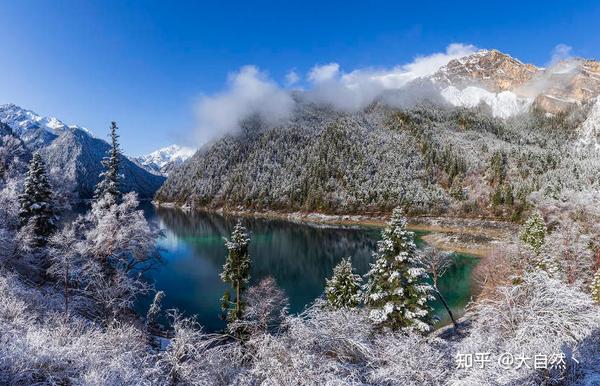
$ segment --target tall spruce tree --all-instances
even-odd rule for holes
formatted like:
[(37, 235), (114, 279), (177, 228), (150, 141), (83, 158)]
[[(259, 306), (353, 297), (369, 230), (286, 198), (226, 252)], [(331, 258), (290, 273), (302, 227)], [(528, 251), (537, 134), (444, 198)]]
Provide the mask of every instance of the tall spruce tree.
[(530, 264), (536, 269), (545, 271), (551, 276), (555, 276), (559, 274), (560, 270), (560, 264), (553, 255), (544, 251), (545, 240), (547, 229), (543, 218), (539, 213), (535, 213), (526, 220), (521, 229), (520, 238), (531, 251), (532, 253)]
[(545, 223), (542, 217), (539, 213), (535, 213), (529, 217), (523, 225), (520, 234), (520, 238), (525, 244), (529, 246), (536, 255), (540, 254), (545, 241), (546, 232), (546, 228)]
[(120, 147), (118, 141), (119, 136), (117, 133), (118, 126), (114, 120), (111, 124), (111, 147), (107, 154), (101, 162), (105, 169), (100, 175), (101, 180), (99, 182), (96, 187), (95, 194), (95, 199), (101, 199), (107, 196), (111, 201), (115, 203), (119, 201), (121, 197), (121, 193), (119, 187), (119, 182), (120, 176), (119, 172), (120, 160)]
[(420, 267), (414, 240), (414, 234), (406, 229), (406, 220), (401, 210), (396, 208), (387, 226), (382, 232), (382, 238), (378, 243), (377, 251), (374, 255), (375, 261), (367, 275), (368, 281), (365, 287), (365, 303), (371, 309), (370, 318), (377, 326), (389, 328), (393, 330), (404, 329), (412, 329), (422, 332), (429, 331), (431, 322), (430, 311), (427, 301), (433, 299), (431, 286), (425, 282), (427, 275), (424, 269)]
[(361, 290), (361, 284), (362, 278), (358, 275), (353, 273), (353, 269), (350, 258), (342, 260), (339, 264), (334, 267), (332, 279), (326, 279), (326, 284), (325, 293), (328, 305), (335, 309), (356, 307), (360, 302)]
[(19, 197), (19, 201), (20, 205), (19, 216), (21, 227), (30, 227), (35, 246), (42, 246), (46, 244), (48, 237), (56, 228), (56, 218), (52, 200), (52, 194), (51, 189), (46, 172), (44, 163), (39, 153), (35, 153), (29, 165), (29, 169), (26, 176), (23, 193)]
[(248, 250), (250, 238), (246, 229), (238, 222), (234, 228), (229, 240), (225, 238), (225, 243), (228, 250), (228, 255), (225, 263), (223, 267), (223, 271), (220, 276), (223, 281), (231, 285), (233, 290), (233, 295), (227, 290), (222, 299), (222, 310), (224, 318), (230, 323), (239, 320), (242, 316), (245, 304), (243, 300), (243, 295), (250, 278), (250, 266), (251, 262)]

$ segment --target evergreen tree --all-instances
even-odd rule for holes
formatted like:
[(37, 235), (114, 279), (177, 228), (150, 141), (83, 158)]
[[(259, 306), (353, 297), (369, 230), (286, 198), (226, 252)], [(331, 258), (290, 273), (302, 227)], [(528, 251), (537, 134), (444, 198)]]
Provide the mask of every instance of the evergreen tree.
[(36, 153), (31, 160), (25, 181), (23, 193), (19, 197), (20, 208), (19, 213), (20, 225), (23, 227), (28, 226), (34, 239), (33, 242), (35, 246), (41, 246), (46, 244), (48, 236), (56, 229), (55, 220), (56, 220), (52, 200), (52, 194), (50, 186), (43, 161), (39, 153)]
[(593, 279), (591, 287), (591, 292), (592, 298), (596, 303), (600, 304), (600, 267), (596, 272)]
[(333, 308), (337, 309), (344, 308), (352, 308), (357, 306), (360, 302), (360, 289), (362, 278), (358, 275), (353, 273), (353, 269), (350, 258), (342, 260), (334, 269), (332, 278), (326, 280), (326, 284), (325, 293), (328, 304)]
[(522, 227), (520, 238), (526, 245), (530, 249), (533, 254), (531, 261), (533, 268), (545, 271), (551, 276), (556, 277), (560, 271), (560, 264), (553, 255), (544, 249), (545, 244), (546, 230), (545, 222), (539, 213), (535, 213), (528, 219)]
[(503, 190), (501, 185), (498, 185), (494, 191), (491, 198), (491, 202), (493, 207), (501, 206), (504, 202), (503, 195)]
[(111, 124), (111, 147), (107, 154), (101, 162), (105, 169), (100, 175), (101, 180), (99, 182), (96, 187), (95, 194), (95, 199), (100, 199), (108, 195), (111, 201), (115, 203), (120, 199), (121, 195), (119, 187), (119, 181), (120, 177), (119, 173), (120, 159), (120, 147), (118, 141), (119, 137), (117, 133), (118, 125), (113, 121)]
[(234, 292), (232, 297), (227, 289), (222, 299), (222, 309), (224, 317), (229, 323), (236, 321), (242, 317), (245, 304), (242, 297), (250, 277), (250, 258), (248, 252), (248, 246), (250, 238), (246, 229), (238, 222), (234, 228), (229, 240), (225, 239), (228, 251), (228, 255), (225, 263), (223, 267), (223, 271), (220, 276), (223, 281), (230, 284)]
[(429, 331), (431, 318), (429, 314), (430, 309), (426, 302), (433, 299), (431, 292), (431, 286), (425, 283), (427, 275), (424, 269), (419, 266), (413, 232), (406, 231), (406, 220), (401, 210), (395, 209), (387, 227), (382, 231), (382, 239), (378, 243), (377, 251), (374, 255), (375, 261), (371, 266), (371, 270), (367, 273), (368, 281), (365, 287), (365, 303), (371, 309), (370, 317), (376, 325), (396, 330), (402, 328), (415, 329), (422, 332)]
[(506, 184), (504, 192), (504, 204), (511, 206), (514, 204), (514, 199), (513, 188), (511, 184)]
[(545, 242), (546, 230), (545, 222), (539, 213), (535, 213), (527, 219), (522, 227), (520, 235), (520, 239), (531, 248), (536, 255), (540, 255), (544, 242)]

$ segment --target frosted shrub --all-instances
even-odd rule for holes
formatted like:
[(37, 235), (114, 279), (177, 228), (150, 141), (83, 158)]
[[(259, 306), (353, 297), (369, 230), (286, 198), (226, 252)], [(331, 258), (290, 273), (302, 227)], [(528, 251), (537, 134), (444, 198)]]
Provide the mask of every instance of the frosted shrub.
[(600, 312), (589, 296), (550, 277), (544, 272), (534, 272), (523, 276), (523, 282), (517, 285), (498, 288), (496, 297), (482, 301), (473, 308), (474, 321), (468, 337), (456, 347), (456, 352), (466, 354), (491, 353), (491, 362), (483, 368), (476, 367), (469, 369), (459, 370), (453, 378), (467, 384), (485, 384), (491, 380), (501, 384), (537, 384), (542, 381), (557, 382), (565, 377), (565, 372), (555, 369), (545, 374), (524, 366), (511, 366), (507, 369), (501, 368), (497, 361), (502, 352), (534, 358), (536, 354), (549, 357), (563, 353), (568, 357), (570, 351), (581, 358), (577, 351), (578, 344), (587, 338), (593, 330), (600, 327)]

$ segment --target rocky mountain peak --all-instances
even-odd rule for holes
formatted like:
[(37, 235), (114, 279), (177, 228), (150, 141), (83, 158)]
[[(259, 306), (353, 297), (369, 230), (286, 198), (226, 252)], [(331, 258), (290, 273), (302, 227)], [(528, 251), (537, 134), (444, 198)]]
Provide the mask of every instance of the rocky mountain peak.
[(542, 70), (531, 64), (526, 64), (512, 57), (497, 50), (481, 50), (471, 55), (461, 58), (452, 60), (435, 73), (432, 78), (435, 82), (444, 85), (452, 85), (458, 87), (476, 84), (483, 87), (492, 92), (498, 92), (516, 89), (529, 81)]

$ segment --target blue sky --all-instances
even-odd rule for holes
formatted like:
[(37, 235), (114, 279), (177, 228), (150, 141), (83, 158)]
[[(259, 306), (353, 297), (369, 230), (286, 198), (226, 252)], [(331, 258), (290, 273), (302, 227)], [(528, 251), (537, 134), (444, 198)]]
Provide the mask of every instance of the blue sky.
[(194, 146), (198, 138), (198, 104), (202, 97), (214, 95), (227, 86), (228, 74), (237, 72), (246, 65), (256, 65), (261, 78), (284, 87), (286, 76), (293, 68), (302, 80), (315, 66), (335, 62), (346, 72), (366, 68), (387, 68), (411, 62), (416, 56), (444, 52), (450, 43), (470, 44), (482, 48), (496, 48), (524, 61), (540, 65), (548, 64), (556, 44), (572, 46), (571, 55), (600, 59), (600, 35), (597, 30), (600, 19), (600, 3), (588, 1), (450, 2), (368, 2), (363, 0), (338, 2), (315, 1), (289, 2), (215, 2), (71, 1), (4, 1), (0, 13), (0, 103), (13, 102), (44, 115), (54, 115), (66, 122), (88, 127), (103, 138), (112, 119), (120, 123), (122, 146), (128, 154), (139, 155), (172, 143)]

